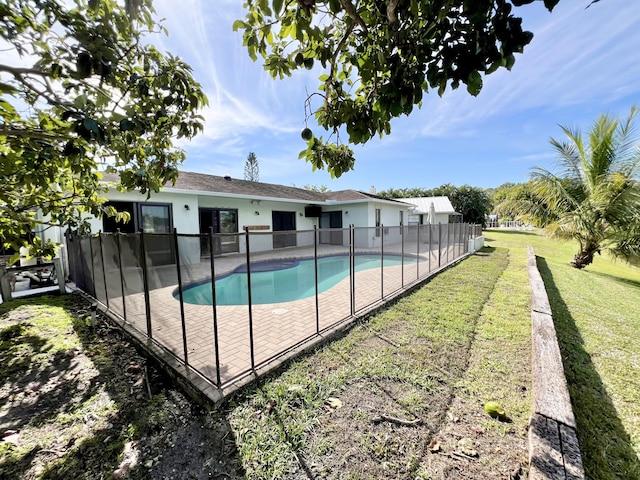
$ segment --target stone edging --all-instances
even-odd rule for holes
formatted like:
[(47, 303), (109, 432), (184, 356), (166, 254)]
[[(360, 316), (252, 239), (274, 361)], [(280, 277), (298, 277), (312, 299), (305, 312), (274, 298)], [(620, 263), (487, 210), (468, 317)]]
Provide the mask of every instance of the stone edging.
[(542, 278), (537, 267), (536, 258), (532, 247), (528, 247), (528, 271), (532, 294), (531, 310), (532, 330), (532, 373), (533, 411), (529, 428), (529, 480), (581, 480), (585, 478), (577, 437), (576, 423), (572, 408), (548, 298)]

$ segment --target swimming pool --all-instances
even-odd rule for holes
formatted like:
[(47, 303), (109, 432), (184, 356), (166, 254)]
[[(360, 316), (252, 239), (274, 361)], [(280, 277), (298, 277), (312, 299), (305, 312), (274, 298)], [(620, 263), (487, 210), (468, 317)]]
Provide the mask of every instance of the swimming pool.
[[(251, 263), (252, 304), (264, 304), (288, 302), (309, 297), (315, 295), (315, 274), (314, 259), (277, 260)], [(244, 305), (248, 304), (246, 266), (242, 265), (226, 276), (216, 278), (216, 305)], [(349, 276), (349, 255), (338, 255), (318, 258), (318, 293), (328, 290)], [(212, 305), (211, 281), (192, 284), (183, 287), (183, 298), (185, 303), (205, 305)], [(363, 255), (355, 255), (355, 270), (359, 271), (381, 267), (380, 255)], [(384, 255), (384, 267), (402, 265), (402, 257), (398, 255)], [(174, 298), (179, 299), (179, 292), (177, 288), (173, 293)]]

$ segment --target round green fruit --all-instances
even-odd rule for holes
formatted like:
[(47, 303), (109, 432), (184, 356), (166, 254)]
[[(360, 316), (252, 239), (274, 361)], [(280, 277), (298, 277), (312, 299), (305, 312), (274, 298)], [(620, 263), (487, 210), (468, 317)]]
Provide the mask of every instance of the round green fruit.
[(490, 416), (494, 418), (499, 417), (504, 417), (505, 413), (504, 409), (500, 403), (493, 401), (489, 401), (485, 403), (485, 409)]
[(313, 132), (308, 128), (304, 128), (301, 133), (301, 137), (306, 141), (308, 141), (312, 139), (313, 137)]

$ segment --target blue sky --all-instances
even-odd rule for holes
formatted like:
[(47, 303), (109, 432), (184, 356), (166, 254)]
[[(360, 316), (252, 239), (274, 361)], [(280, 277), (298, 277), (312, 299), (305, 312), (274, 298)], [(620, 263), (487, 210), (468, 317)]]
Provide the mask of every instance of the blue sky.
[[(330, 190), (353, 189), (369, 191), (372, 186), (379, 191), (390, 188), (435, 187), (445, 183), (489, 188), (508, 182), (525, 182), (533, 167), (553, 168), (554, 155), (549, 142), (550, 137), (561, 138), (560, 125), (588, 129), (602, 112), (624, 118), (634, 104), (640, 107), (640, 6), (637, 0), (603, 0), (586, 8), (591, 0), (561, 0), (552, 14), (546, 11), (541, 2), (513, 9), (523, 16), (524, 28), (534, 33), (534, 40), (517, 59), (511, 73), (503, 69), (485, 78), (483, 90), (478, 97), (471, 97), (463, 87), (455, 91), (448, 90), (441, 99), (435, 92), (427, 94), (421, 109), (393, 121), (391, 135), (353, 148), (357, 158), (354, 170), (334, 180), (324, 171), (312, 172), (310, 165), (297, 157), (305, 145), (299, 136), (304, 124), (304, 101), (308, 93), (316, 90), (321, 70), (299, 71), (286, 80), (272, 80), (260, 62), (251, 62), (243, 46), (241, 33), (232, 31), (232, 21), (245, 16), (241, 0), (154, 0), (156, 9), (170, 35), (154, 37), (153, 42), (188, 62), (209, 98), (209, 107), (202, 112), (206, 120), (204, 133), (192, 141), (179, 144), (188, 154), (183, 170), (243, 178), (245, 160), (250, 151), (257, 155), (260, 171), (260, 181), (285, 185), (326, 185)], [(320, 134), (325, 133), (311, 118), (309, 127)]]

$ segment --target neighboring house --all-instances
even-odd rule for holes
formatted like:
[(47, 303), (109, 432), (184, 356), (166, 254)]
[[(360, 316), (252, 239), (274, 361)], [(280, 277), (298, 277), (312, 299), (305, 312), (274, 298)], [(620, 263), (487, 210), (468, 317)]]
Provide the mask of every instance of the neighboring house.
[[(384, 227), (385, 241), (400, 241), (400, 228), (388, 230), (386, 227), (397, 227), (404, 224), (410, 205), (397, 200), (388, 200), (373, 194), (352, 190), (332, 192), (316, 192), (299, 188), (190, 172), (180, 172), (177, 182), (152, 195), (150, 199), (138, 192), (123, 193), (113, 189), (105, 195), (117, 210), (130, 212), (131, 221), (126, 224), (116, 223), (114, 218), (91, 219), (92, 231), (112, 232), (119, 228), (123, 232), (170, 233), (175, 229), (181, 234), (197, 234), (208, 233), (212, 227), (214, 233), (231, 235), (218, 237), (215, 247), (215, 254), (244, 252), (246, 248), (243, 235), (234, 235), (247, 229), (252, 232), (271, 232), (275, 235), (256, 235), (251, 244), (251, 252), (293, 246), (305, 246), (313, 243), (313, 235), (289, 234), (283, 232), (312, 230), (316, 227), (323, 229), (345, 229), (350, 225), (357, 227)], [(356, 247), (375, 247), (380, 245), (382, 229), (371, 228), (356, 235)], [(328, 244), (348, 245), (349, 230), (321, 232), (319, 242)], [(105, 175), (104, 180), (110, 183), (118, 179), (115, 175)], [(206, 254), (203, 242), (197, 257)], [(389, 239), (386, 235), (396, 235), (397, 239)]]
[[(408, 225), (415, 225), (436, 224), (440, 223), (445, 224), (462, 222), (462, 214), (456, 213), (448, 197), (444, 196), (439, 196), (435, 197), (425, 197), (401, 198), (397, 200), (413, 205), (409, 212)], [(435, 214), (433, 219), (429, 218), (432, 204)]]

